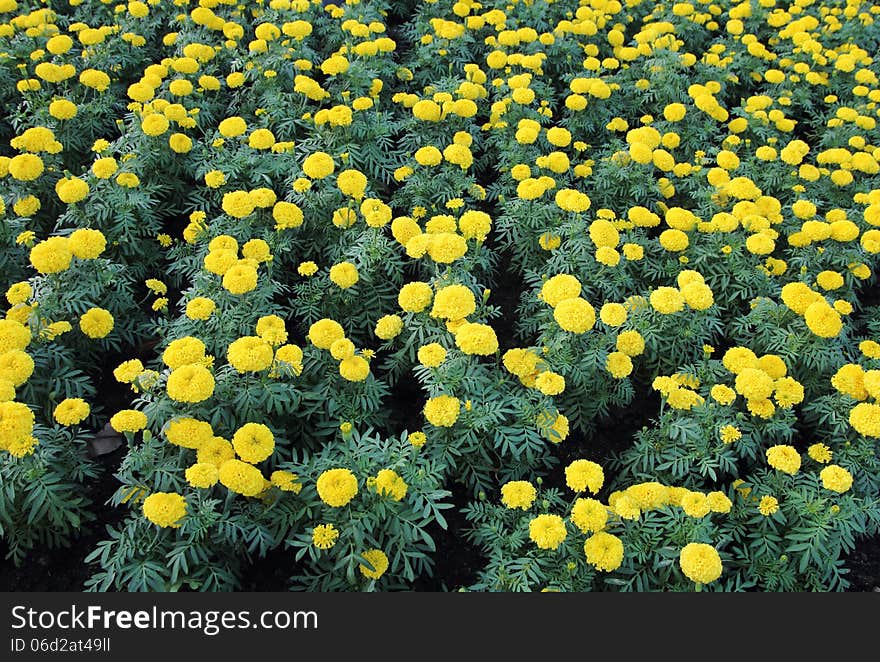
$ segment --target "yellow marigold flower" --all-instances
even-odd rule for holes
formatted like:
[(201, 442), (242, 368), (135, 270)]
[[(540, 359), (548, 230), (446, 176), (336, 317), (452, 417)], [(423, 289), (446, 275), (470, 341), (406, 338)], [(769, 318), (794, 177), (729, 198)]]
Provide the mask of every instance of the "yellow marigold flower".
[(335, 164), (332, 157), (328, 154), (322, 151), (318, 151), (309, 155), (304, 161), (302, 167), (305, 174), (312, 179), (319, 180), (331, 175), (335, 170)]
[(588, 563), (603, 572), (610, 572), (617, 569), (621, 565), (624, 554), (624, 547), (622, 542), (619, 538), (604, 531), (598, 531), (584, 541), (584, 552)]
[(852, 487), (853, 477), (851, 473), (845, 469), (837, 465), (832, 464), (823, 468), (820, 472), (819, 476), (822, 482), (823, 488), (839, 493), (847, 492)]
[(408, 434), (408, 440), (412, 446), (416, 448), (420, 448), (424, 446), (427, 441), (427, 437), (424, 432), (417, 431)]
[(552, 396), (562, 393), (565, 389), (565, 380), (563, 376), (551, 371), (544, 371), (539, 374), (535, 381), (535, 388), (545, 395)]
[(55, 273), (66, 270), (70, 265), (73, 256), (68, 237), (52, 237), (35, 245), (30, 252), (30, 263), (39, 272), (43, 274)]
[(4, 353), (11, 350), (23, 350), (30, 344), (31, 338), (31, 332), (29, 327), (22, 323), (13, 319), (0, 319), (0, 354)]
[(330, 347), (331, 356), (340, 361), (347, 359), (354, 356), (356, 352), (355, 344), (350, 340), (346, 338), (341, 338), (334, 341)]
[(718, 579), (721, 575), (723, 570), (721, 559), (717, 551), (712, 546), (702, 543), (690, 543), (681, 550), (679, 557), (679, 564), (685, 576), (692, 581), (699, 584), (707, 584)]
[(825, 444), (821, 443), (816, 443), (808, 446), (808, 454), (810, 458), (819, 463), (825, 464), (831, 461), (833, 454), (832, 450)]
[(815, 335), (825, 338), (829, 338), (836, 337), (840, 332), (843, 326), (842, 320), (840, 314), (823, 299), (809, 305), (804, 313), (804, 318), (808, 327)]
[(215, 437), (212, 428), (209, 423), (188, 417), (177, 418), (168, 423), (165, 429), (165, 435), (169, 442), (175, 445), (186, 448), (194, 449), (198, 449)]
[(467, 239), (474, 239), (481, 242), (485, 241), (491, 228), (491, 217), (483, 211), (469, 210), (462, 214), (459, 220), (459, 228), (463, 237)]
[(644, 351), (645, 347), (645, 343), (643, 338), (639, 332), (634, 330), (628, 330), (619, 334), (616, 341), (616, 349), (630, 357), (641, 355)]
[(501, 503), (510, 509), (517, 509), (528, 510), (535, 501), (537, 494), (535, 487), (529, 481), (510, 481), (501, 487)]
[(616, 303), (605, 303), (600, 310), (599, 316), (603, 323), (609, 326), (616, 327), (621, 325), (627, 320), (627, 310), (622, 304)]
[(222, 284), (225, 289), (231, 293), (237, 295), (243, 294), (251, 291), (256, 288), (258, 280), (258, 273), (255, 267), (248, 264), (235, 264), (228, 269), (223, 275)]
[(631, 486), (625, 490), (624, 494), (634, 499), (641, 510), (651, 510), (659, 508), (666, 504), (669, 492), (669, 488), (655, 481), (651, 481), (641, 483)]
[(732, 507), (732, 503), (728, 497), (723, 492), (717, 491), (713, 491), (706, 496), (708, 505), (711, 512), (722, 513), (729, 513)]
[(710, 391), (710, 396), (720, 404), (726, 406), (731, 404), (736, 398), (736, 392), (728, 386), (720, 384), (715, 384)]
[(78, 424), (87, 418), (90, 413), (90, 407), (82, 398), (66, 398), (55, 407), (53, 414), (55, 421), (62, 425), (69, 426)]
[(188, 483), (192, 486), (198, 488), (206, 489), (211, 487), (217, 483), (219, 479), (219, 471), (216, 465), (212, 463), (196, 463), (186, 469), (185, 474)]
[(272, 216), (276, 223), (274, 229), (280, 230), (300, 227), (304, 221), (304, 215), (302, 209), (293, 202), (279, 201), (274, 204), (272, 211)]
[(529, 524), (529, 537), (539, 548), (553, 550), (557, 549), (563, 542), (567, 535), (565, 524), (563, 519), (557, 515), (549, 514), (541, 514), (531, 520)]
[(249, 497), (257, 496), (265, 490), (266, 481), (259, 469), (242, 461), (235, 459), (228, 459), (221, 464), (219, 470), (219, 482), (232, 492)]
[(585, 333), (594, 327), (596, 320), (595, 310), (589, 302), (577, 296), (559, 301), (555, 306), (553, 314), (556, 321), (563, 330), (577, 334)]
[(498, 341), (494, 330), (488, 325), (472, 323), (464, 323), (455, 331), (455, 340), (456, 344), (464, 353), (474, 355), (489, 355), (495, 353), (498, 349)]
[(398, 297), (398, 303), (403, 310), (409, 312), (422, 312), (431, 303), (433, 296), (433, 291), (427, 283), (417, 281), (408, 283), (401, 288)]
[(866, 340), (859, 343), (859, 349), (867, 358), (876, 359), (880, 359), (880, 344), (872, 340)]
[(227, 357), (229, 364), (240, 373), (251, 372), (258, 372), (268, 369), (272, 364), (274, 357), (274, 352), (271, 344), (262, 338), (254, 336), (245, 336), (234, 341), (227, 347)]
[(568, 274), (559, 274), (549, 278), (543, 285), (539, 297), (541, 299), (550, 306), (555, 308), (558, 304), (564, 300), (574, 298), (579, 296), (581, 291), (581, 282), (576, 278)]
[(179, 402), (200, 402), (212, 396), (215, 385), (214, 377), (208, 369), (198, 364), (191, 364), (182, 366), (172, 371), (168, 378), (166, 388), (170, 398)]
[(297, 271), (300, 275), (305, 277), (309, 277), (313, 275), (318, 272), (318, 267), (316, 263), (312, 261), (301, 262), (298, 266)]
[(618, 496), (613, 502), (609, 499), (609, 503), (614, 511), (620, 518), (628, 520), (637, 520), (641, 514), (641, 509), (638, 502), (631, 496), (627, 494), (623, 494)]
[(419, 348), (417, 355), (420, 363), (425, 367), (434, 368), (442, 364), (446, 360), (447, 353), (446, 349), (438, 343), (430, 343)]
[(270, 476), (270, 481), (272, 485), (285, 492), (292, 492), (298, 495), (302, 489), (302, 484), (298, 482), (298, 475), (291, 472), (283, 470), (275, 470)]
[(322, 524), (315, 527), (312, 532), (312, 540), (313, 544), (316, 548), (324, 550), (332, 548), (335, 544), (339, 536), (339, 531), (335, 528), (333, 524)]
[(110, 424), (113, 429), (118, 432), (137, 432), (145, 428), (147, 424), (147, 417), (143, 412), (128, 409), (122, 410), (113, 415), (110, 420)]
[(676, 288), (661, 286), (652, 292), (649, 298), (650, 303), (653, 308), (662, 314), (671, 314), (679, 312), (684, 309), (684, 299), (680, 291)]
[(286, 342), (288, 335), (285, 326), (285, 321), (276, 315), (267, 315), (259, 318), (256, 325), (256, 333), (260, 338), (274, 346)]
[(356, 477), (348, 468), (338, 468), (323, 471), (316, 481), (316, 487), (319, 498), (330, 507), (341, 507), (346, 505), (354, 498), (358, 491), (358, 482)]
[(124, 362), (117, 367), (113, 372), (115, 379), (121, 383), (130, 383), (139, 375), (144, 371), (144, 367), (140, 360), (136, 359), (132, 359)]
[(29, 283), (22, 281), (21, 282), (15, 283), (8, 288), (5, 295), (8, 302), (13, 306), (26, 303), (30, 299), (33, 294), (33, 290)]
[(860, 401), (864, 400), (869, 396), (864, 384), (864, 377), (865, 373), (862, 367), (857, 364), (845, 364), (838, 369), (836, 373), (832, 376), (831, 383), (836, 390), (851, 397), (856, 400)]
[(185, 336), (181, 338), (173, 340), (163, 352), (162, 357), (163, 363), (173, 370), (182, 366), (201, 362), (205, 359), (205, 355), (206, 348), (204, 343), (199, 339), (192, 336)]
[(795, 448), (789, 445), (776, 445), (766, 449), (766, 457), (769, 465), (775, 469), (779, 470), (792, 475), (799, 471), (801, 464), (801, 457)]
[(383, 469), (378, 472), (376, 477), (370, 481), (378, 494), (383, 496), (387, 496), (396, 501), (401, 501), (405, 496), (408, 490), (408, 486), (401, 476), (394, 471), (389, 469)]
[(104, 309), (95, 307), (90, 309), (80, 317), (79, 326), (83, 333), (89, 337), (95, 339), (105, 338), (112, 330), (114, 326), (114, 320), (110, 312)]
[(565, 472), (567, 486), (575, 492), (581, 492), (588, 490), (595, 494), (600, 490), (604, 482), (604, 473), (602, 467), (596, 463), (584, 459), (580, 459), (573, 462), (566, 467)]
[(681, 293), (686, 304), (693, 310), (705, 310), (712, 306), (714, 302), (714, 296), (712, 291), (706, 283), (698, 282), (689, 282), (681, 288)]
[(738, 393), (749, 399), (761, 400), (769, 398), (774, 389), (774, 382), (771, 377), (761, 370), (752, 368), (745, 368), (737, 374), (735, 382), (735, 388)]
[(93, 260), (103, 253), (107, 245), (107, 241), (100, 230), (94, 230), (86, 228), (82, 228), (72, 232), (68, 238), (70, 251), (74, 256), (82, 260)]
[(743, 436), (739, 429), (731, 425), (725, 425), (719, 430), (720, 437), (723, 443), (727, 444), (735, 442)]
[(358, 200), (362, 199), (365, 193), (367, 182), (365, 175), (359, 171), (350, 169), (340, 172), (337, 178), (337, 186), (342, 193)]
[(710, 511), (709, 503), (706, 495), (699, 492), (689, 491), (687, 494), (683, 495), (680, 504), (683, 511), (689, 516), (695, 518), (700, 518), (706, 516)]
[(579, 498), (574, 501), (570, 518), (582, 533), (598, 532), (603, 530), (606, 526), (608, 515), (608, 511), (607, 507), (595, 499), (589, 498)]
[(358, 283), (359, 277), (357, 268), (351, 262), (342, 262), (331, 267), (329, 274), (330, 280), (341, 289), (347, 289)]
[(144, 516), (151, 522), (162, 528), (180, 528), (182, 519), (187, 515), (187, 507), (185, 498), (181, 495), (176, 493), (157, 492), (147, 496), (142, 505)]
[(253, 199), (247, 191), (236, 191), (225, 193), (222, 200), (222, 208), (225, 213), (235, 218), (243, 218), (251, 214), (254, 210), (256, 206)]
[(804, 400), (804, 389), (802, 385), (791, 377), (784, 377), (774, 382), (774, 398), (780, 407), (785, 408), (789, 408), (794, 405), (799, 404)]
[(727, 350), (722, 358), (723, 366), (733, 373), (736, 374), (747, 368), (758, 368), (758, 359), (752, 350), (742, 347), (734, 347)]
[(476, 300), (470, 289), (463, 285), (454, 284), (439, 289), (434, 297), (434, 302), (431, 312), (432, 317), (450, 320), (462, 320), (476, 311)]
[(226, 440), (220, 437), (212, 437), (203, 442), (197, 449), (197, 462), (202, 463), (209, 463), (213, 464), (219, 468), (228, 460), (235, 458), (235, 452), (231, 444)]
[(225, 119), (220, 122), (218, 126), (219, 133), (225, 137), (236, 137), (242, 135), (246, 132), (247, 128), (246, 122), (242, 117), (234, 116)]
[(235, 432), (232, 441), (233, 447), (239, 457), (244, 461), (250, 464), (255, 464), (264, 460), (270, 456), (274, 450), (275, 446), (274, 436), (267, 426), (256, 423), (246, 423)]
[(324, 318), (312, 324), (310, 327), (307, 335), (312, 344), (320, 349), (329, 350), (333, 343), (337, 340), (343, 339), (346, 336), (344, 330), (340, 324), (332, 319)]
[(366, 578), (377, 580), (386, 572), (389, 566), (389, 560), (387, 556), (383, 551), (377, 549), (373, 549), (360, 554), (366, 560), (369, 565), (363, 563), (359, 564), (359, 570)]
[(437, 427), (451, 427), (458, 420), (461, 404), (457, 398), (444, 394), (428, 400), (424, 408), (423, 412), (428, 422)]
[(765, 495), (760, 500), (758, 508), (761, 515), (768, 517), (777, 512), (779, 506), (778, 501), (774, 496)]
[(390, 340), (400, 334), (403, 328), (403, 320), (397, 315), (385, 315), (377, 321), (376, 326), (374, 331), (377, 337), (384, 340)]
[(348, 381), (357, 382), (364, 381), (368, 376), (370, 372), (369, 364), (367, 360), (361, 356), (351, 356), (342, 360), (339, 365), (339, 372), (342, 377)]
[(605, 365), (606, 370), (616, 379), (622, 379), (630, 375), (633, 369), (633, 361), (627, 353), (620, 351), (608, 353)]

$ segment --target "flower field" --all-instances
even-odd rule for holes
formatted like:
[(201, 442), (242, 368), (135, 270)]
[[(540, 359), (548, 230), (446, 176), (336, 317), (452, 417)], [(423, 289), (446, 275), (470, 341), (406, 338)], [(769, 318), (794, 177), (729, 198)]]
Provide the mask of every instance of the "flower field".
[(428, 586), (477, 591), (836, 591), (852, 588), (846, 561), (860, 543), (880, 534), (880, 78), (880, 5), (859, 0), (649, 2), (637, 0), (386, 1), (232, 0), (0, 0), (0, 289), (0, 533), (8, 564), (26, 570), (36, 554), (70, 546), (88, 571), (80, 589), (95, 591), (238, 591), (270, 557), (285, 591), (394, 591)]

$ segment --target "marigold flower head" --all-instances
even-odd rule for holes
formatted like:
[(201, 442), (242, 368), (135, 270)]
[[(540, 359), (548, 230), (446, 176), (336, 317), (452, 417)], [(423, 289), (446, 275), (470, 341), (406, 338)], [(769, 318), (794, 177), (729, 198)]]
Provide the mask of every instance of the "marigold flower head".
[(779, 505), (778, 499), (772, 496), (766, 495), (760, 499), (758, 508), (761, 515), (768, 517), (774, 514), (778, 511)]
[(113, 429), (118, 432), (137, 432), (145, 428), (147, 424), (147, 418), (144, 413), (136, 410), (126, 409), (118, 412), (111, 417), (110, 424)]
[(53, 417), (59, 424), (67, 426), (76, 425), (80, 423), (88, 417), (90, 412), (90, 407), (82, 398), (66, 398), (57, 405), (53, 412)]
[(766, 457), (769, 465), (775, 469), (793, 475), (799, 471), (801, 464), (801, 457), (795, 448), (789, 445), (776, 445), (766, 449)]
[(443, 394), (428, 400), (424, 408), (424, 414), (429, 423), (437, 427), (450, 427), (455, 424), (459, 416), (461, 405), (460, 401), (456, 398), (452, 396)]
[(434, 302), (430, 316), (448, 320), (458, 320), (466, 318), (476, 310), (476, 300), (472, 291), (464, 285), (455, 284), (439, 288), (434, 297)]
[(822, 482), (823, 488), (839, 493), (847, 492), (852, 487), (853, 481), (853, 476), (849, 471), (835, 464), (830, 464), (821, 470), (819, 476)]
[(219, 478), (219, 471), (216, 465), (212, 463), (196, 463), (187, 468), (185, 472), (185, 476), (189, 484), (194, 487), (204, 489), (210, 488), (218, 482)]
[(187, 508), (185, 498), (181, 495), (176, 493), (158, 492), (147, 496), (142, 505), (144, 516), (151, 522), (162, 528), (179, 528), (182, 524), (181, 520), (187, 515)]
[(316, 486), (319, 498), (330, 507), (341, 507), (346, 505), (354, 498), (358, 491), (358, 482), (356, 477), (348, 468), (337, 468), (324, 471), (317, 479)]
[(307, 335), (312, 344), (320, 349), (329, 350), (332, 344), (337, 340), (344, 338), (345, 334), (344, 330), (340, 324), (332, 319), (324, 318), (312, 324), (310, 327)]
[(265, 490), (266, 482), (260, 470), (252, 465), (236, 459), (228, 459), (219, 466), (219, 482), (232, 492), (249, 497), (255, 497)]
[(679, 564), (686, 577), (695, 583), (706, 584), (716, 580), (722, 575), (723, 567), (719, 554), (712, 546), (702, 543), (690, 543), (681, 550), (679, 557)]
[(291, 492), (298, 495), (303, 486), (298, 480), (297, 474), (283, 470), (275, 470), (270, 476), (270, 481), (272, 485), (285, 492)]
[(604, 531), (598, 531), (584, 541), (584, 552), (588, 563), (597, 569), (604, 572), (610, 572), (617, 569), (621, 565), (624, 554), (624, 547), (622, 541), (617, 537)]
[(592, 305), (585, 299), (578, 297), (564, 299), (556, 304), (553, 313), (554, 318), (561, 328), (566, 331), (577, 334), (584, 334), (595, 326), (596, 318), (596, 312)]
[(537, 494), (535, 487), (529, 481), (509, 481), (502, 486), (501, 491), (501, 503), (510, 509), (517, 509), (528, 510), (535, 501)]
[(359, 564), (359, 571), (367, 578), (376, 580), (382, 577), (388, 569), (389, 565), (389, 560), (386, 554), (382, 551), (378, 549), (373, 549), (362, 553), (362, 557), (368, 562), (369, 566), (363, 563)]
[(172, 371), (168, 378), (166, 387), (168, 395), (171, 399), (181, 402), (200, 402), (212, 396), (215, 385), (214, 378), (210, 371), (202, 365), (191, 364), (182, 366)]
[(821, 464), (826, 464), (831, 461), (833, 454), (832, 450), (825, 444), (821, 443), (816, 443), (808, 446), (808, 456), (815, 461)]
[(553, 550), (557, 549), (565, 539), (567, 535), (567, 531), (564, 521), (560, 516), (552, 514), (541, 514), (531, 520), (529, 524), (529, 537), (539, 548)]
[(274, 436), (267, 426), (257, 423), (246, 423), (235, 432), (232, 441), (233, 447), (239, 457), (244, 461), (251, 464), (255, 464), (264, 460), (270, 456), (274, 450), (275, 446)]
[(339, 536), (339, 531), (335, 528), (333, 524), (322, 524), (314, 527), (312, 534), (312, 541), (314, 546), (319, 549), (324, 550), (332, 548), (335, 544)]
[(600, 490), (604, 482), (604, 473), (602, 467), (598, 464), (589, 460), (580, 459), (573, 462), (566, 467), (565, 471), (566, 483), (569, 488), (576, 492), (581, 492), (588, 490), (595, 494)]

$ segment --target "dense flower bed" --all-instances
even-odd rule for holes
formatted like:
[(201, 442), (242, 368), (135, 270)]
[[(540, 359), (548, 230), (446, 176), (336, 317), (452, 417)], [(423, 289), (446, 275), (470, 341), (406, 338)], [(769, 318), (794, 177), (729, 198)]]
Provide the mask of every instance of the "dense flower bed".
[[(89, 590), (235, 590), (244, 570), (274, 550), (286, 550), (291, 588), (325, 590), (399, 590), (435, 573), (437, 533), (452, 514), (467, 523), (452, 554), (475, 547), (481, 560), (471, 590), (839, 590), (846, 587), (845, 556), (880, 525), (880, 318), (875, 287), (880, 249), (879, 6), (857, 0), (647, 2), (638, 0), (413, 1), (155, 0), (145, 2), (0, 0), (0, 272), (8, 308), (0, 324), (0, 533), (18, 565), (35, 549), (70, 544), (86, 526), (102, 528), (87, 488), (96, 481), (115, 481), (114, 506), (126, 513), (90, 554)], [(650, 423), (607, 453), (591, 442), (613, 414), (634, 402), (653, 407)], [(124, 458), (111, 476), (86, 452), (88, 442), (107, 421), (128, 440)]]

